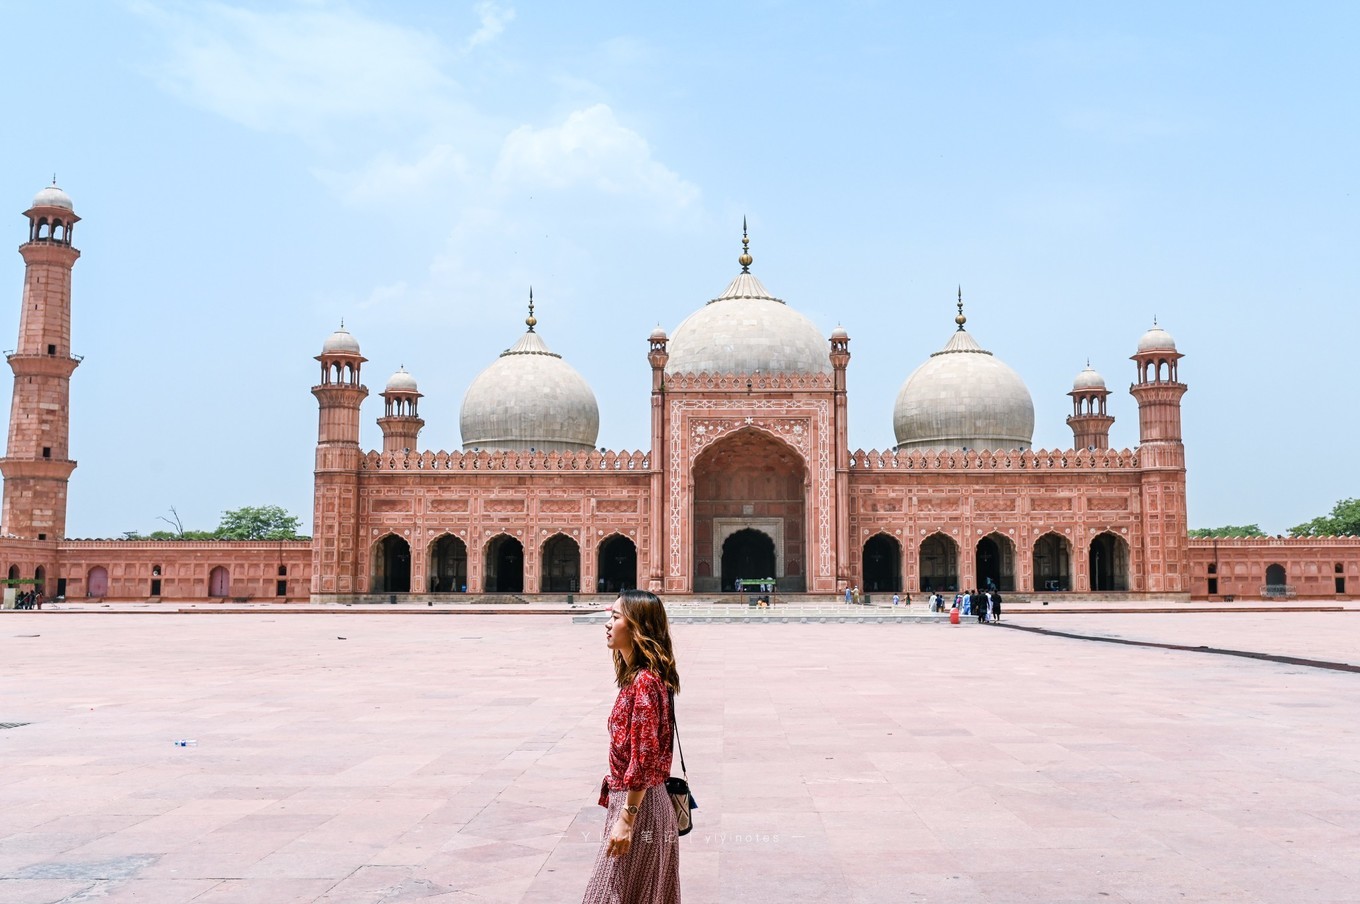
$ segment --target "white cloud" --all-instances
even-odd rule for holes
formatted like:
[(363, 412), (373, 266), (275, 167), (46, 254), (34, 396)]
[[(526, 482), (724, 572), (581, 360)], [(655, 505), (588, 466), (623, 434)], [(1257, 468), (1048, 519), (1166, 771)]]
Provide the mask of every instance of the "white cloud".
[(383, 153), (358, 170), (348, 172), (320, 169), (313, 171), (318, 178), (350, 203), (360, 205), (389, 203), (394, 197), (408, 198), (430, 196), (435, 188), (451, 181), (466, 182), (469, 172), (470, 162), (449, 143), (435, 144), (424, 156), (410, 162), (402, 162), (390, 153)]
[(516, 14), (513, 8), (503, 7), (489, 0), (484, 0), (477, 5), (477, 10), (480, 22), (478, 30), (468, 39), (465, 49), (469, 50), (491, 41), (498, 37), (509, 23), (514, 20)]
[(167, 89), (192, 103), (252, 128), (318, 137), (336, 121), (418, 118), (427, 119), (447, 107), (455, 86), (441, 69), (446, 54), (437, 39), (424, 33), (371, 18), (344, 6), (311, 3), (258, 11), (219, 4), (185, 7), (139, 2), (132, 8), (166, 35), (168, 56), (155, 73)]
[(683, 210), (697, 203), (700, 190), (653, 158), (649, 145), (641, 135), (621, 124), (607, 105), (598, 104), (570, 113), (560, 125), (537, 129), (527, 125), (517, 128), (506, 137), (495, 170), (495, 179), (501, 183), (562, 189), (583, 185), (608, 194), (642, 196), (675, 210)]

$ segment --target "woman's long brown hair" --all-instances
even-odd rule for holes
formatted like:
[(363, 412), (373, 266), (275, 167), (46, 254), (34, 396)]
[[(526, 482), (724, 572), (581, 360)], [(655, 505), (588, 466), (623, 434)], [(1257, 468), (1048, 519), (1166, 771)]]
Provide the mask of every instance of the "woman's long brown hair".
[(660, 599), (651, 592), (633, 589), (620, 592), (621, 612), (631, 627), (635, 654), (631, 668), (623, 655), (618, 650), (613, 653), (617, 684), (621, 688), (629, 684), (640, 669), (649, 669), (673, 691), (678, 694), (680, 687), (665, 608)]

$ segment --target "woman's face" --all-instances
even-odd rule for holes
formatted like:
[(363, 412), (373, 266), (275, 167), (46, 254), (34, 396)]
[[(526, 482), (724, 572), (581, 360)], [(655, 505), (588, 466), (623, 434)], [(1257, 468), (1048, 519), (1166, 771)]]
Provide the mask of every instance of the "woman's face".
[(633, 632), (632, 627), (623, 614), (621, 599), (615, 601), (606, 624), (606, 632), (607, 648), (617, 651), (627, 657), (631, 655), (633, 648)]

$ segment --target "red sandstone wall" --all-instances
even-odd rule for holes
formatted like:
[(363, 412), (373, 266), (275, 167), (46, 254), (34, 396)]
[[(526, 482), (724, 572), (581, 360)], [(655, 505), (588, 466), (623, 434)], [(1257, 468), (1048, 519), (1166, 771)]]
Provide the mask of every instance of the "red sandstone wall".
[[(310, 541), (147, 541), (69, 540), (57, 544), (60, 561), (55, 574), (49, 574), (49, 594), (55, 594), (57, 576), (66, 578), (66, 596), (68, 600), (89, 599), (91, 571), (102, 567), (107, 574), (106, 600), (206, 601), (212, 599), (279, 601), (309, 599), (312, 562)], [(212, 571), (219, 566), (227, 571), (226, 596), (212, 597), (209, 587)], [(161, 588), (159, 597), (152, 597), (153, 570), (159, 565)], [(0, 555), (17, 553), (6, 545), (0, 546)], [(285, 594), (278, 594), (278, 582), (285, 582)], [(0, 557), (0, 564), (10, 564)]]
[(1360, 596), (1360, 537), (1308, 538), (1278, 538), (1190, 539), (1189, 548), (1192, 598), (1222, 601), (1230, 595), (1236, 600), (1279, 599), (1279, 594), (1266, 595), (1266, 570), (1272, 565), (1280, 565), (1284, 569), (1286, 597), (1320, 600), (1352, 600)]

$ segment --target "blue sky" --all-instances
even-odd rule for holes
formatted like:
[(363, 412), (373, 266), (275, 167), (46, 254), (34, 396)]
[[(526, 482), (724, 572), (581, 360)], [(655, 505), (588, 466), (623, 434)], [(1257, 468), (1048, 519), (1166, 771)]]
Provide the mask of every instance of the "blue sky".
[[(904, 378), (949, 338), (960, 283), (973, 336), (1024, 377), (1036, 402), (1036, 447), (1069, 447), (1070, 382), (1089, 359), (1111, 385), (1112, 444), (1137, 445), (1130, 353), (1155, 316), (1181, 348), (1191, 525), (1255, 522), (1276, 533), (1360, 492), (1351, 463), (1360, 432), (1354, 412), (1360, 193), (1360, 5), (1348, 3), (944, 4), (872, 3), (186, 3), (143, 0), (123, 3), (0, 4), (1, 105), (9, 124), (0, 147), (0, 194), (15, 247), (27, 236), (20, 213), (54, 172), (80, 213), (72, 345), (86, 359), (73, 378), (71, 537), (154, 530), (173, 505), (189, 527), (212, 528), (225, 508), (278, 502), (310, 522), (317, 366), (312, 358), (342, 317), (367, 355), (364, 446), (380, 446), (378, 391), (400, 364), (420, 380), (424, 447), (457, 449), (461, 398), (474, 377), (521, 334), (530, 284), (544, 340), (587, 378), (601, 403), (600, 446), (631, 450), (647, 443), (647, 335), (658, 322), (670, 331), (737, 273), (741, 217), (749, 217), (755, 274), (827, 333), (841, 322), (851, 334), (851, 447), (890, 447), (893, 402)], [(0, 256), (0, 341), (13, 348), (23, 271), (19, 254)]]

